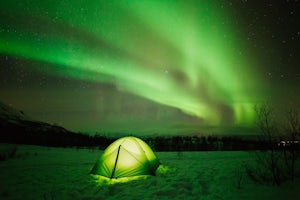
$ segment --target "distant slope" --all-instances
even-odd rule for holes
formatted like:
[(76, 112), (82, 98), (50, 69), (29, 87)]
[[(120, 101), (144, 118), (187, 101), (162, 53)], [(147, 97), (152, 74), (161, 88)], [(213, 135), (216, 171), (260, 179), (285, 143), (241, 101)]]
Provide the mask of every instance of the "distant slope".
[(44, 122), (34, 120), (26, 115), (23, 111), (18, 110), (1, 102), (0, 103), (0, 120), (1, 134), (3, 134), (2, 130), (3, 131), (16, 131), (27, 132), (25, 131), (37, 132), (41, 133), (50, 131), (59, 132), (64, 132), (62, 133), (70, 132), (63, 128), (58, 126), (49, 124)]
[(1, 102), (0, 103), (0, 143), (13, 143), (30, 144), (50, 146), (82, 146), (107, 145), (106, 143), (111, 142), (104, 139), (106, 138), (94, 138), (87, 135), (83, 134), (76, 133), (69, 131), (62, 127), (39, 121), (34, 120), (26, 115), (23, 111), (18, 110)]
[(23, 111), (16, 110), (16, 109), (1, 102), (0, 103), (0, 120), (17, 120), (15, 121), (22, 120), (30, 120), (30, 118), (29, 117), (25, 115)]

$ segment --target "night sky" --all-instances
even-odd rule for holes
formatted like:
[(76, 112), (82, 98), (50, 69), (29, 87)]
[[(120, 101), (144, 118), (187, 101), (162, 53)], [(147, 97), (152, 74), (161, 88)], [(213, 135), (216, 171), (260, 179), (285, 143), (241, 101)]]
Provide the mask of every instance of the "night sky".
[(272, 104), (277, 110), (283, 110), (289, 107), (300, 108), (300, 61), (299, 57), (300, 43), (300, 0), (235, 0), (195, 0), (169, 1), (153, 0), (149, 1), (131, 0), (126, 1), (72, 0), (11, 0), (0, 3), (0, 101), (22, 110), (35, 119), (57, 124), (71, 130), (91, 133), (121, 133), (141, 135), (146, 134), (247, 134), (254, 133), (255, 121), (254, 105), (266, 102)]

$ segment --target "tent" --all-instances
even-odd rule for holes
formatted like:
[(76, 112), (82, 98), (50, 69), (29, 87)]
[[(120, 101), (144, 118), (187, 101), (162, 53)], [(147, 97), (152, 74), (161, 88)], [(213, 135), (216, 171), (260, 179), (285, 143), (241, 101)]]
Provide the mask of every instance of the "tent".
[(92, 169), (90, 173), (104, 176), (110, 178), (117, 178), (134, 176), (141, 175), (153, 175), (160, 164), (156, 156), (150, 147), (142, 140), (138, 138), (130, 136), (131, 137), (124, 137), (117, 140), (107, 147)]

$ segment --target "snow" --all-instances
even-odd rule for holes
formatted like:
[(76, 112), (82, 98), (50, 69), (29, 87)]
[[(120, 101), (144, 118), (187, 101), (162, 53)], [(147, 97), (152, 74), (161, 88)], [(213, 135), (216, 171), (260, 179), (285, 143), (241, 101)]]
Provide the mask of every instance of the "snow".
[[(151, 176), (137, 180), (114, 184), (106, 184), (97, 176), (88, 174), (89, 172), (103, 151), (96, 149), (56, 148), (23, 145), (17, 145), (17, 154), (14, 158), (0, 162), (0, 199), (123, 199), (217, 199), (290, 199), (299, 197), (298, 189), (300, 185), (300, 179), (293, 182), (286, 182), (280, 186), (264, 185), (259, 184), (252, 181), (246, 176), (244, 164), (254, 162), (253, 153), (249, 152), (179, 152), (156, 152), (156, 154), (163, 165), (159, 171), (166, 170), (166, 173), (159, 173), (155, 176)], [(8, 149), (15, 145), (2, 144), (0, 150)], [(241, 188), (238, 187), (238, 180), (241, 176)]]

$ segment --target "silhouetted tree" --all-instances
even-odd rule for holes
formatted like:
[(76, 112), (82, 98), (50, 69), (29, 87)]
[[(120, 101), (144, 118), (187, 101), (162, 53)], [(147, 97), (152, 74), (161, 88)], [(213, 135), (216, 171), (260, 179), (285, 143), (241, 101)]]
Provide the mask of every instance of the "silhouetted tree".
[(266, 104), (259, 106), (255, 106), (255, 111), (258, 119), (257, 124), (260, 131), (259, 140), (263, 142), (266, 146), (266, 151), (261, 151), (256, 154), (257, 163), (257, 167), (255, 172), (250, 172), (248, 168), (248, 174), (252, 174), (252, 177), (256, 176), (255, 179), (261, 179), (261, 181), (265, 181), (268, 179), (267, 174), (271, 174), (273, 184), (280, 185), (282, 181), (281, 177), (282, 173), (279, 162), (280, 156), (276, 151), (277, 139), (277, 129), (273, 111), (271, 107)]

